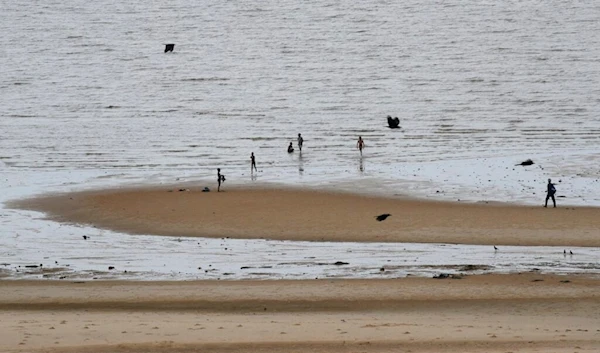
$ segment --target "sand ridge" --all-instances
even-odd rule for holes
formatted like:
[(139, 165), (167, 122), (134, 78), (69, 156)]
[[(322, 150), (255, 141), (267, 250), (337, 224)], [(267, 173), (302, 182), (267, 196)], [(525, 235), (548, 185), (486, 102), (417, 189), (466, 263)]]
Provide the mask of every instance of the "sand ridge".
[[(229, 188), (224, 192), (201, 192), (201, 189), (189, 188), (179, 191), (177, 187), (161, 187), (108, 190), (67, 194), (13, 202), (10, 206), (46, 212), (51, 218), (61, 221), (87, 224), (128, 233), (176, 236), (207, 237), (258, 238), (289, 240), (451, 243), (498, 245), (600, 246), (600, 208), (572, 207), (549, 208), (503, 204), (475, 204), (425, 201), (309, 190), (263, 188)], [(393, 215), (379, 223), (374, 217), (385, 212)]]

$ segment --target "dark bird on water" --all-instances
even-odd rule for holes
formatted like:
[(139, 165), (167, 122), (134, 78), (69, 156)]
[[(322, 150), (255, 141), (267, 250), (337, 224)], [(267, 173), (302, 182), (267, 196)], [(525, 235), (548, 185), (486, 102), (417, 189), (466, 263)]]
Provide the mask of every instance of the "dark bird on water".
[(570, 255), (573, 255), (573, 252), (571, 251), (569, 251)]
[(83, 237), (84, 240), (87, 240), (89, 237), (85, 235)]
[(377, 221), (381, 221), (380, 222), (386, 219), (390, 216), (392, 215), (390, 214), (383, 214), (379, 215), (375, 217)]
[(498, 249), (495, 245), (493, 246), (495, 251), (499, 250)]
[(170, 52), (172, 52), (174, 49), (175, 44), (166, 44), (165, 47), (164, 53), (165, 51), (165, 53)]

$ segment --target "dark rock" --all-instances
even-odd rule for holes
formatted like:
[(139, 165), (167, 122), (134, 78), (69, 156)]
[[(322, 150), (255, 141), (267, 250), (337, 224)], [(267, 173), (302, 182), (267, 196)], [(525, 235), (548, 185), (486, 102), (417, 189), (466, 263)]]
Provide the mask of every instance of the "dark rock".
[(339, 265), (337, 266), (342, 265), (347, 265), (350, 263), (346, 262), (338, 261), (333, 264), (335, 265)]
[(450, 274), (445, 273), (441, 273), (437, 275), (432, 276), (434, 277), (432, 278), (439, 279), (443, 279), (450, 278)]
[(516, 165), (527, 166), (532, 165), (535, 163), (530, 159), (528, 159), (524, 161), (519, 164)]

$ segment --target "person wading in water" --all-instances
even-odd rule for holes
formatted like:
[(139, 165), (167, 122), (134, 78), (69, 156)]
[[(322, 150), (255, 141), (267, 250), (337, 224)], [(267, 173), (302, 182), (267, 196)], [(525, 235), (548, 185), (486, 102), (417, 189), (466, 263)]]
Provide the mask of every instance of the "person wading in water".
[(364, 142), (361, 136), (359, 136), (357, 143), (357, 147), (359, 150), (362, 157), (362, 151), (365, 146)]
[(252, 152), (250, 157), (251, 161), (251, 174), (253, 171), (257, 171), (255, 159), (254, 153)]

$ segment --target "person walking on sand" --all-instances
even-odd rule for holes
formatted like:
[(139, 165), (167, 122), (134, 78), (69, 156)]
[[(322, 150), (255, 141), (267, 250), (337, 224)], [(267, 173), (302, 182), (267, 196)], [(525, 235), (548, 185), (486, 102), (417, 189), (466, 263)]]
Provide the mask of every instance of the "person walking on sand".
[(217, 168), (218, 186), (218, 187), (217, 191), (220, 192), (221, 183), (225, 181), (225, 176), (220, 173), (221, 169), (219, 168)]
[(297, 140), (298, 144), (298, 147), (300, 152), (302, 151), (303, 139), (300, 133), (299, 132)]
[(362, 151), (365, 146), (364, 142), (361, 136), (359, 136), (357, 143), (357, 147), (359, 150), (362, 157)]
[(554, 185), (551, 181), (551, 179), (548, 179), (547, 190), (547, 194), (544, 207), (547, 207), (548, 201), (551, 198), (553, 202), (554, 208), (556, 208), (556, 204), (555, 197), (556, 189)]
[(255, 159), (254, 153), (252, 152), (250, 157), (251, 161), (251, 174), (253, 171), (257, 171)]

